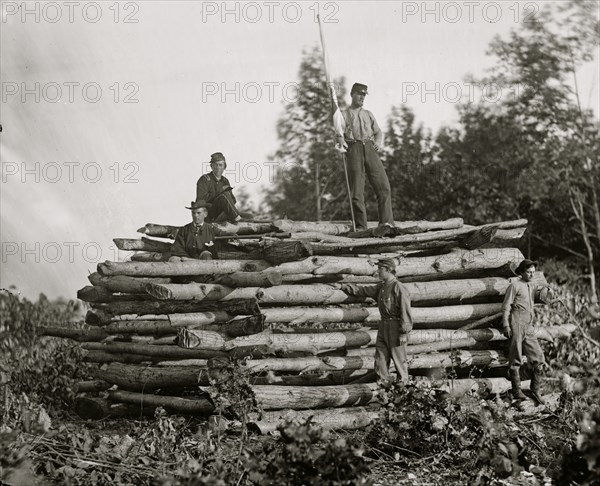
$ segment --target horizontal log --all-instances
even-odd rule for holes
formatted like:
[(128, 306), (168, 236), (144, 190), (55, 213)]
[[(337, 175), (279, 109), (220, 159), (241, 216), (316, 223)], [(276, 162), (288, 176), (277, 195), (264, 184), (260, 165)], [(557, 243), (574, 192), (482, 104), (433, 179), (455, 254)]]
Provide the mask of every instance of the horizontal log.
[(131, 354), (163, 359), (168, 358), (183, 359), (192, 358), (207, 359), (217, 357), (224, 357), (228, 355), (224, 352), (220, 351), (193, 349), (185, 349), (175, 345), (154, 345), (131, 343), (92, 343), (82, 343), (82, 348), (89, 351), (101, 351), (110, 353), (127, 354)]
[(135, 392), (122, 390), (109, 391), (109, 399), (114, 402), (128, 403), (144, 407), (148, 406), (153, 407), (164, 407), (167, 411), (176, 413), (206, 415), (214, 412), (214, 406), (211, 400), (207, 398), (183, 398), (171, 396), (155, 395)]
[[(130, 364), (151, 363), (156, 360), (150, 356), (133, 354), (111, 353), (105, 351), (93, 350), (83, 350), (82, 360), (86, 362), (97, 363), (109, 363), (116, 362)], [(163, 359), (162, 357), (157, 359)]]
[(269, 270), (261, 272), (240, 272), (219, 276), (215, 279), (214, 283), (236, 288), (239, 287), (268, 287), (282, 284), (282, 275), (278, 272)]
[(72, 328), (48, 326), (49, 327), (38, 327), (37, 330), (38, 334), (42, 336), (48, 336), (71, 339), (82, 342), (85, 341), (101, 341), (111, 335), (103, 329), (94, 327), (88, 328)]
[(130, 259), (132, 263), (140, 263), (163, 262), (167, 262), (172, 256), (170, 252), (143, 252), (139, 251), (131, 255)]
[[(370, 357), (348, 356), (350, 357), (315, 357), (293, 358), (268, 358), (246, 361), (244, 366), (250, 373), (279, 372), (339, 371), (344, 370), (374, 369), (374, 358)], [(489, 366), (494, 367), (507, 365), (508, 361), (504, 353), (491, 350), (481, 350), (471, 351), (461, 350), (454, 353), (435, 353), (423, 355), (413, 355), (409, 360), (409, 369), (462, 367), (471, 366)], [(220, 360), (208, 360), (208, 368), (223, 366)]]
[[(317, 222), (295, 221), (284, 219), (273, 221), (273, 226), (281, 231), (288, 232), (314, 232), (332, 235), (339, 235), (351, 232), (353, 228), (351, 222)], [(422, 232), (433, 230), (450, 229), (462, 227), (463, 223), (462, 218), (452, 218), (444, 221), (414, 221), (396, 222), (394, 226), (399, 229), (416, 228), (420, 228)], [(369, 222), (368, 227), (373, 228), (379, 225), (375, 222)]]
[(187, 387), (202, 385), (205, 386), (209, 385), (208, 375), (207, 370), (197, 367), (177, 366), (177, 365), (165, 367), (155, 366), (149, 367), (123, 364), (119, 363), (111, 363), (104, 369), (95, 369), (91, 370), (92, 375), (99, 380), (115, 385), (122, 389), (137, 391)]
[[(216, 227), (225, 232), (232, 235), (236, 234), (240, 235), (259, 234), (267, 233), (275, 231), (277, 228), (273, 226), (271, 222), (250, 222), (240, 221), (235, 224), (227, 223), (213, 223)], [(164, 225), (148, 223), (143, 227), (137, 230), (137, 232), (150, 236), (174, 238), (179, 227), (175, 226)]]
[(350, 408), (341, 408), (310, 410), (302, 410), (298, 411), (290, 409), (278, 411), (270, 411), (263, 414), (261, 420), (252, 421), (248, 423), (248, 429), (256, 433), (263, 434), (267, 434), (275, 432), (279, 426), (288, 421), (298, 421), (303, 422), (310, 419), (312, 423), (316, 424), (326, 430), (351, 430), (365, 427), (376, 421), (379, 417), (379, 411), (375, 409), (369, 409), (362, 407), (352, 407)]
[(149, 300), (149, 296), (144, 294), (123, 294), (113, 293), (104, 287), (94, 286), (85, 286), (77, 291), (77, 298), (85, 302), (94, 303), (101, 302), (99, 303), (117, 302), (140, 301), (145, 301)]
[[(265, 288), (248, 287), (235, 289), (219, 285), (209, 284), (191, 283), (187, 284), (148, 284), (147, 292), (154, 297), (161, 300), (228, 301), (232, 299), (249, 299), (256, 298), (260, 304), (283, 304), (291, 305), (314, 304), (338, 304), (364, 301), (365, 299), (351, 296), (338, 289), (339, 285), (335, 284), (291, 285), (283, 285), (275, 287)], [(463, 279), (426, 282), (410, 282), (404, 284), (410, 293), (411, 302), (432, 303), (438, 301), (446, 302), (461, 301), (469, 299), (495, 296), (500, 297), (504, 295), (510, 283), (509, 279), (494, 277), (479, 279)], [(536, 272), (535, 282), (541, 282), (543, 278), (541, 272)]]
[(133, 277), (121, 275), (109, 276), (102, 275), (98, 272), (94, 272), (88, 276), (88, 280), (96, 287), (103, 287), (111, 292), (130, 293), (136, 293), (145, 294), (145, 285), (148, 283), (170, 283), (171, 279), (168, 277)]
[(138, 251), (161, 252), (170, 252), (173, 243), (155, 240), (147, 238), (138, 239), (118, 238), (114, 238), (113, 241), (119, 250), (128, 251)]
[(108, 261), (98, 264), (97, 271), (102, 275), (109, 276), (122, 275), (140, 277), (161, 277), (184, 276), (212, 275), (229, 274), (237, 272), (257, 272), (262, 271), (272, 266), (264, 260), (187, 260), (178, 262), (114, 262)]
[[(228, 299), (228, 302), (221, 302), (217, 303), (213, 301), (169, 301), (163, 302), (159, 301), (129, 302), (119, 302), (92, 304), (94, 310), (103, 311), (109, 315), (136, 314), (140, 315), (181, 313), (198, 312), (224, 311), (234, 315), (256, 315), (261, 314), (256, 299), (250, 299)], [(176, 285), (174, 284), (163, 284), (166, 285)]]
[(258, 403), (264, 410), (274, 410), (287, 408), (300, 409), (308, 409), (365, 405), (376, 399), (378, 388), (377, 384), (367, 384), (312, 387), (300, 387), (269, 385), (265, 386), (257, 385), (251, 386)]
[[(266, 307), (260, 311), (265, 318), (265, 324), (289, 324), (289, 326), (296, 327), (304, 324), (308, 326), (316, 324), (321, 325), (328, 323), (367, 323), (376, 324), (380, 319), (379, 309), (375, 307), (360, 307), (356, 306), (342, 307), (329, 306), (311, 307), (295, 306), (297, 307)], [(235, 316), (223, 311), (171, 314), (159, 316), (144, 316), (158, 318), (150, 320), (117, 320), (111, 321), (109, 316), (105, 330), (110, 333), (132, 333), (147, 334), (168, 333), (183, 327), (216, 331), (231, 335), (225, 323), (232, 320)], [(458, 323), (461, 327), (465, 321), (481, 318), (498, 312), (501, 308), (501, 302), (491, 304), (469, 304), (433, 307), (416, 307), (412, 309), (413, 322), (416, 328), (421, 328), (425, 325), (430, 326), (445, 327), (444, 323)]]
[(77, 397), (75, 401), (75, 410), (79, 417), (86, 420), (99, 420), (111, 418), (128, 418), (148, 416), (153, 416), (155, 411), (155, 407), (142, 407), (121, 403), (114, 404), (103, 398), (83, 397)]

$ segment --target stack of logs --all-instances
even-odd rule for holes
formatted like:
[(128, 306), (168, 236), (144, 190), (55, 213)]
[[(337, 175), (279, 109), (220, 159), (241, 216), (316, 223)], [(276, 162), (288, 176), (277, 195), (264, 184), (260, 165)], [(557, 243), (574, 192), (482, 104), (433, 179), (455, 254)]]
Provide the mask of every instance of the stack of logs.
[[(138, 230), (147, 236), (141, 239), (115, 239), (118, 248), (135, 252), (130, 261), (101, 263), (89, 279), (92, 285), (79, 290), (78, 298), (90, 303), (85, 329), (47, 328), (44, 334), (79, 340), (88, 360), (99, 365), (94, 370), (95, 381), (80, 383), (80, 390), (90, 394), (77, 403), (82, 417), (118, 416), (130, 413), (150, 413), (159, 405), (173, 412), (210, 415), (216, 410), (210, 396), (212, 379), (230, 358), (240, 358), (258, 402), (266, 413), (252, 425), (262, 432), (274, 430), (283, 419), (309, 417), (329, 428), (363, 427), (377, 416), (377, 385), (374, 373), (374, 348), (379, 312), (374, 302), (349, 296), (340, 289), (341, 283), (376, 284), (377, 260), (384, 257), (397, 260), (397, 276), (410, 290), (415, 328), (409, 335), (409, 369), (414, 376), (453, 376), (439, 385), (453, 396), (468, 392), (501, 393), (511, 386), (505, 378), (507, 362), (505, 339), (497, 329), (501, 314), (501, 303), (514, 267), (524, 257), (518, 247), (526, 229), (526, 219), (481, 226), (465, 225), (460, 217), (438, 222), (418, 221), (399, 223), (394, 228), (374, 226), (360, 233), (352, 233), (348, 223), (295, 222), (287, 220), (219, 225), (234, 238), (219, 241), (219, 260), (167, 261), (177, 227), (149, 224)], [(538, 327), (538, 337), (550, 340), (571, 334), (572, 326)], [(545, 281), (541, 273), (536, 274), (538, 281)]]

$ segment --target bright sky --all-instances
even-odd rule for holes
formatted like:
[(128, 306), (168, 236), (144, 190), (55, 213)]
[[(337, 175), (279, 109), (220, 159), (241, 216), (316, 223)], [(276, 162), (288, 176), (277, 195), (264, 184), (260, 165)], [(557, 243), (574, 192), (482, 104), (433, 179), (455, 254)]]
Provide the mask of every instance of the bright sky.
[[(208, 168), (209, 154), (221, 150), (229, 160), (226, 175), (234, 186), (246, 186), (257, 203), (273, 169), (264, 163), (277, 146), (275, 126), (286, 102), (293, 102), (302, 49), (319, 43), (315, 13), (321, 12), (333, 76), (345, 75), (349, 84), (357, 80), (370, 86), (366, 104), (383, 126), (392, 106), (405, 102), (415, 110), (419, 122), (433, 130), (456, 121), (456, 99), (470, 92), (463, 79), (470, 73), (481, 76), (492, 61), (484, 54), (494, 34), (506, 35), (519, 19), (534, 17), (540, 2), (453, 2), (391, 1), (295, 2), (99, 1), (18, 2), (1, 0), (0, 64), (2, 84), (0, 154), (2, 177), (0, 198), (2, 254), (0, 287), (14, 286), (29, 299), (40, 294), (73, 298), (100, 261), (125, 257), (114, 249), (112, 237), (139, 237), (135, 230), (148, 222), (181, 225), (191, 220), (185, 207), (195, 196), (195, 182)], [(598, 58), (579, 74), (584, 103), (598, 112)]]

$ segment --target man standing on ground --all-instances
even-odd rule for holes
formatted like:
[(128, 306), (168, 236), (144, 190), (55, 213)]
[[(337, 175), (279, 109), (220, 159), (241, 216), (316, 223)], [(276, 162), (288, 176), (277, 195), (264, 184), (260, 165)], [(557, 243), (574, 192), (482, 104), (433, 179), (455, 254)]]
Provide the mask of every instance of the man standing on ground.
[(205, 220), (208, 214), (210, 204), (202, 200), (198, 200), (191, 203), (191, 206), (185, 208), (191, 210), (193, 221), (179, 229), (171, 252), (172, 255), (169, 261), (180, 261), (200, 259), (205, 260), (209, 260), (219, 258), (215, 247), (214, 236), (225, 236), (228, 234)]
[(367, 229), (367, 217), (364, 199), (365, 180), (366, 176), (377, 196), (379, 224), (394, 226), (394, 221), (392, 209), (391, 191), (389, 181), (383, 165), (377, 153), (381, 149), (383, 141), (383, 135), (372, 113), (363, 108), (364, 100), (367, 93), (367, 86), (356, 82), (352, 87), (351, 92), (352, 104), (342, 112), (345, 122), (344, 136), (338, 139), (338, 146), (343, 147), (347, 152), (347, 166), (352, 205), (354, 213), (356, 229), (361, 230)]
[(205, 201), (211, 205), (208, 213), (207, 222), (221, 222), (228, 221), (233, 223), (241, 219), (239, 213), (235, 207), (236, 200), (233, 194), (231, 185), (223, 173), (227, 165), (224, 155), (219, 151), (211, 155), (210, 166), (211, 164), (211, 172), (203, 175), (197, 182), (197, 189), (196, 200), (201, 200)]
[(341, 289), (350, 295), (375, 298), (377, 302), (381, 317), (376, 340), (375, 369), (379, 380), (389, 381), (389, 370), (390, 360), (393, 360), (401, 381), (406, 383), (409, 379), (407, 357), (407, 350), (408, 334), (413, 328), (411, 309), (410, 295), (406, 287), (395, 278), (396, 266), (393, 259), (383, 259), (378, 262), (378, 273), (381, 283), (373, 285), (342, 284)]
[(510, 339), (509, 352), (509, 370), (512, 387), (512, 394), (515, 399), (522, 400), (527, 399), (526, 395), (521, 391), (520, 368), (522, 364), (522, 356), (524, 353), (532, 370), (530, 390), (536, 402), (545, 404), (540, 389), (540, 373), (545, 361), (543, 352), (535, 335), (534, 318), (534, 305), (535, 297), (543, 287), (553, 290), (545, 285), (539, 285), (532, 282), (537, 264), (527, 258), (520, 263), (515, 272), (519, 277), (512, 280), (507, 290), (503, 304), (503, 334)]

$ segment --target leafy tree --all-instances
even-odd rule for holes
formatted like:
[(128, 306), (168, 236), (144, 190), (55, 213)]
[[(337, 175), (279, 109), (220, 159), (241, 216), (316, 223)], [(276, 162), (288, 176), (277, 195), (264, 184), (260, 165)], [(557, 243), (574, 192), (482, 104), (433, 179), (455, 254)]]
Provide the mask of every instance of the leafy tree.
[[(277, 125), (277, 131), (281, 146), (269, 160), (276, 163), (275, 179), (266, 196), (266, 201), (273, 214), (280, 217), (285, 216), (295, 220), (349, 219), (347, 193), (342, 165), (338, 163), (341, 155), (334, 150), (334, 134), (331, 119), (331, 105), (326, 84), (321, 51), (316, 47), (303, 52), (299, 73), (298, 91), (296, 100), (286, 105), (284, 112)], [(341, 108), (344, 107), (344, 99), (346, 92), (343, 77), (335, 81)]]

